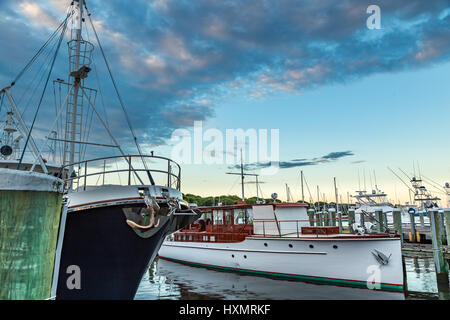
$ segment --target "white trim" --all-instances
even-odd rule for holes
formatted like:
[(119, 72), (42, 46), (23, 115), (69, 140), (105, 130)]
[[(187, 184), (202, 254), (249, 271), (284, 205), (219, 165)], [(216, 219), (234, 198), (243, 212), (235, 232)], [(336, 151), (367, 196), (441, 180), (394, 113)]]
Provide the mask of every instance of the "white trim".
[(62, 193), (63, 191), (64, 184), (63, 180), (47, 174), (42, 173), (25, 171), (12, 169), (0, 168), (0, 190), (12, 190), (31, 191), (40, 191), (57, 192)]
[(208, 247), (193, 246), (185, 245), (177, 245), (165, 243), (163, 243), (163, 246), (168, 246), (184, 248), (206, 249), (215, 250), (235, 251), (240, 252), (250, 252), (271, 253), (292, 254), (314, 254), (325, 255), (328, 253), (324, 252), (318, 252), (296, 251), (286, 251), (278, 250), (280, 251), (267, 250), (245, 249), (230, 248)]
[(59, 232), (57, 246), (55, 256), (55, 258), (53, 276), (51, 291), (51, 298), (49, 299), (56, 298), (57, 291), (57, 287), (59, 275), (60, 263), (62, 249), (65, 230), (66, 221), (67, 213), (68, 209), (66, 205), (64, 205), (61, 216)]
[(259, 240), (268, 240), (297, 241), (364, 241), (371, 240), (369, 241), (392, 240), (396, 240), (400, 241), (402, 239), (398, 238), (387, 238), (389, 237), (383, 238), (365, 238), (361, 237), (356, 238), (334, 237), (333, 239), (332, 235), (328, 238), (323, 238), (325, 236), (321, 235), (322, 238), (317, 237), (317, 238), (313, 237), (309, 237), (309, 238), (300, 236), (300, 238), (295, 237), (271, 237), (267, 238), (259, 237), (246, 237), (246, 239)]

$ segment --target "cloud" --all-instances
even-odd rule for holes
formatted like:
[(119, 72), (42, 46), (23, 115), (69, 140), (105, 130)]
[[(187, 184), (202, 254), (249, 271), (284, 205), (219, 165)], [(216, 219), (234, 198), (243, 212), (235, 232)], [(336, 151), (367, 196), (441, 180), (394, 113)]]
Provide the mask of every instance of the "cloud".
[[(328, 163), (336, 161), (341, 158), (355, 155), (350, 151), (343, 151), (341, 152), (332, 152), (325, 155), (321, 157), (309, 159), (294, 159), (290, 161), (282, 161), (278, 162), (279, 168), (284, 169), (299, 167), (308, 166), (314, 166), (320, 164)], [(267, 163), (253, 163), (244, 165), (245, 170), (255, 170), (260, 169), (267, 168), (275, 164), (269, 162)], [(236, 165), (234, 166), (230, 166), (229, 169), (240, 169), (240, 165)]]
[[(189, 1), (163, 0), (136, 0), (131, 7), (127, 1), (108, 1), (92, 0), (87, 3), (93, 19), (136, 131), (142, 142), (153, 145), (165, 143), (175, 128), (192, 126), (194, 120), (206, 120), (215, 116), (214, 109), (218, 101), (223, 101), (237, 90), (244, 89), (250, 99), (261, 99), (276, 92), (297, 93), (328, 84), (349, 82), (378, 73), (415, 69), (446, 61), (450, 59), (450, 19), (447, 0), (424, 1), (418, 0), (378, 1), (382, 15), (382, 30), (367, 30), (366, 25), (368, 3), (355, 0), (293, 1), (238, 0), (220, 1), (203, 0)], [(13, 77), (29, 58), (30, 52), (35, 52), (48, 36), (43, 30), (62, 20), (65, 13), (61, 1), (51, 0), (18, 2), (10, 0), (0, 1), (0, 13), (4, 18), (0, 23), (0, 40), (5, 44), (0, 54), (0, 79), (5, 81)], [(118, 107), (113, 88), (104, 86), (105, 105)], [(124, 140), (128, 131), (122, 120), (123, 116), (118, 113), (115, 120), (119, 124), (113, 132)], [(97, 48), (94, 52), (100, 78), (106, 79), (107, 73)], [(288, 166), (313, 165), (306, 162), (284, 162)], [(64, 78), (63, 68), (54, 73)], [(90, 40), (94, 41), (91, 29)]]
[(40, 27), (52, 28), (56, 29), (59, 24), (57, 19), (56, 19), (50, 14), (42, 8), (39, 4), (29, 1), (24, 1), (19, 3), (18, 4), (18, 10), (31, 22), (36, 25)]

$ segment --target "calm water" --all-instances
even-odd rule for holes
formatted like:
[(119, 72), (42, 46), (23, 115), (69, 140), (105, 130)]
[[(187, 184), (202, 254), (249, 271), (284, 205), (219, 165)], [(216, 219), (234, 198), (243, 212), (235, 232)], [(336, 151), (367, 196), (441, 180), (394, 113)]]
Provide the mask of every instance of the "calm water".
[(312, 284), (296, 281), (280, 280), (234, 273), (217, 271), (208, 269), (188, 266), (160, 259), (156, 259), (144, 277), (135, 298), (136, 300), (181, 299), (185, 300), (196, 299), (200, 300), (207, 299), (277, 300), (300, 299), (383, 299), (396, 300), (413, 299), (450, 299), (450, 292), (438, 292), (433, 260), (429, 258), (405, 258), (407, 272), (408, 292), (404, 293), (396, 293), (375, 291), (364, 289)]

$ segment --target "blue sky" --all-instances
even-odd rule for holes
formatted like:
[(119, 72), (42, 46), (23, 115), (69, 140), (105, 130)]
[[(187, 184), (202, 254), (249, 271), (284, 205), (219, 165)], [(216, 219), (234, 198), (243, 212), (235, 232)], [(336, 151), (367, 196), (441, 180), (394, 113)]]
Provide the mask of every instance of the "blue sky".
[[(257, 0), (245, 1), (177, 0), (133, 1), (133, 5), (123, 1), (91, 1), (87, 2), (96, 28), (100, 35), (137, 133), (146, 150), (169, 156), (172, 149), (167, 140), (175, 129), (190, 128), (196, 120), (204, 121), (204, 126), (221, 130), (237, 128), (280, 129), (280, 161), (288, 162), (297, 159), (317, 159), (333, 153), (348, 153), (334, 160), (313, 165), (281, 169), (276, 176), (261, 177), (261, 187), (266, 197), (275, 192), (285, 199), (285, 183), (289, 184), (294, 195), (299, 195), (299, 170), (304, 171), (314, 195), (316, 184), (332, 199), (332, 180), (336, 175), (340, 193), (352, 192), (358, 188), (358, 170), (365, 171), (367, 176), (375, 170), (378, 184), (393, 199), (408, 200), (406, 188), (387, 170), (387, 166), (412, 171), (412, 161), (418, 162), (423, 173), (442, 184), (450, 179), (448, 138), (450, 65), (450, 1), (356, 1), (269, 1)], [(6, 1), (0, 3), (0, 37), (3, 49), (0, 53), (0, 82), (6, 86), (64, 16), (69, 1), (46, 0), (40, 1)], [(240, 190), (235, 177), (225, 175), (228, 165), (183, 165), (183, 191), (204, 195), (231, 193), (239, 194)], [(114, 134), (130, 149), (128, 130), (120, 112), (111, 111), (119, 105), (113, 99), (112, 87), (104, 86), (109, 119), (114, 125)], [(366, 26), (366, 7), (376, 3), (381, 9), (381, 30), (368, 30)], [(100, 77), (106, 74), (97, 55)], [(248, 196), (254, 195), (254, 185), (248, 184)], [(61, 65), (57, 65), (56, 74), (64, 76)]]

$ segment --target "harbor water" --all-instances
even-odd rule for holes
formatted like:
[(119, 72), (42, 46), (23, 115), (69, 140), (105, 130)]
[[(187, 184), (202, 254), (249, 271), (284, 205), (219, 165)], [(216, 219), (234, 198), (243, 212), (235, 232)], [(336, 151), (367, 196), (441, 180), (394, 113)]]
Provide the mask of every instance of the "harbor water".
[(160, 259), (155, 260), (142, 280), (135, 298), (137, 300), (239, 300), (302, 300), (306, 299), (321, 300), (343, 299), (348, 300), (404, 300), (427, 299), (437, 299), (450, 300), (450, 294), (448, 290), (444, 292), (438, 290), (434, 268), (433, 258), (424, 257), (405, 257), (405, 262), (408, 288), (406, 292), (386, 292), (364, 289), (314, 284), (296, 281), (281, 280), (235, 273), (212, 270), (198, 267), (193, 267)]

